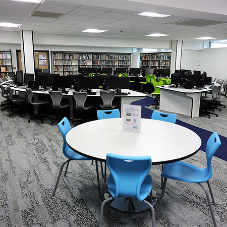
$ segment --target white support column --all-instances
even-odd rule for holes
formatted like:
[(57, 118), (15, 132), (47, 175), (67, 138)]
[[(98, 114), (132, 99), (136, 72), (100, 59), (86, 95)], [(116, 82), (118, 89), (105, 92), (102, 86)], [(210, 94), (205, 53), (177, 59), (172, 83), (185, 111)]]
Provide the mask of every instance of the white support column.
[(183, 42), (182, 40), (178, 40), (176, 41), (172, 41), (172, 45), (171, 62), (171, 73), (174, 73), (176, 69), (177, 70), (180, 70), (181, 68), (182, 51), (183, 46)]
[(23, 73), (29, 73), (34, 74), (34, 52), (33, 35), (33, 31), (26, 31), (22, 30), (21, 32), (20, 30), (21, 42), (21, 53), (22, 63)]

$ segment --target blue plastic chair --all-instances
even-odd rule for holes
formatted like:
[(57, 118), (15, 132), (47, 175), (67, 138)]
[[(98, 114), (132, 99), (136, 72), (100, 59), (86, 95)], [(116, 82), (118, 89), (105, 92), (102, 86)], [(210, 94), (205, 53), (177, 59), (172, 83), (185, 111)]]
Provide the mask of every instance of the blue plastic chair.
[(115, 118), (120, 118), (120, 113), (119, 109), (113, 109), (111, 110), (97, 110), (97, 116), (98, 120), (104, 119)]
[[(153, 111), (151, 118), (151, 119), (163, 121), (173, 123), (175, 124), (177, 119), (177, 114), (172, 114), (166, 113), (155, 111)], [(163, 179), (163, 178), (161, 178), (161, 187), (162, 189)], [(164, 164), (162, 164), (162, 171), (164, 167)]]
[(208, 186), (211, 196), (213, 204), (215, 204), (214, 198), (212, 192), (209, 182), (209, 178), (210, 179), (212, 175), (212, 171), (211, 160), (214, 154), (221, 144), (221, 142), (217, 132), (214, 132), (210, 137), (207, 142), (206, 147), (206, 151), (207, 167), (204, 169), (195, 166), (181, 161), (165, 164), (163, 171), (161, 176), (165, 178), (164, 179), (163, 187), (159, 203), (157, 218), (159, 217), (160, 209), (163, 197), (165, 190), (167, 179), (168, 178), (181, 181), (193, 183), (198, 183), (203, 189), (205, 191), (209, 206), (214, 225), (215, 226), (217, 225), (216, 224), (212, 209), (210, 200), (209, 195), (206, 189), (201, 183), (206, 182), (207, 182)]
[(151, 119), (164, 121), (172, 123), (176, 123), (177, 115), (178, 114), (173, 114), (165, 113), (161, 112), (153, 111), (151, 118)]
[(99, 226), (100, 227), (102, 226), (103, 213), (103, 209), (106, 202), (122, 197), (137, 198), (137, 200), (141, 201), (148, 205), (151, 209), (152, 215), (152, 226), (155, 226), (155, 215), (153, 206), (149, 202), (145, 200), (147, 196), (151, 193), (152, 189), (152, 177), (148, 174), (152, 165), (152, 161), (150, 156), (145, 156), (141, 157), (137, 156), (136, 157), (130, 156), (124, 156), (113, 154), (108, 153), (106, 159), (107, 164), (110, 171), (110, 175), (108, 179), (108, 183), (107, 183), (109, 191), (112, 197), (108, 198), (102, 202), (100, 215)]
[[(66, 176), (69, 164), (70, 161), (73, 160), (92, 160), (92, 159), (85, 157), (77, 153), (70, 148), (68, 146), (66, 142), (66, 134), (71, 130), (71, 126), (67, 118), (65, 116), (57, 125), (62, 135), (63, 139), (63, 146), (62, 150), (64, 155), (69, 159), (63, 163), (60, 169), (58, 177), (56, 183), (53, 193), (53, 197), (54, 196), (59, 183), (60, 177), (62, 173), (63, 169), (63, 168), (67, 163), (64, 176)], [(96, 167), (97, 177), (99, 192), (99, 196), (101, 199), (101, 191), (99, 182), (98, 167), (97, 161), (96, 160)]]

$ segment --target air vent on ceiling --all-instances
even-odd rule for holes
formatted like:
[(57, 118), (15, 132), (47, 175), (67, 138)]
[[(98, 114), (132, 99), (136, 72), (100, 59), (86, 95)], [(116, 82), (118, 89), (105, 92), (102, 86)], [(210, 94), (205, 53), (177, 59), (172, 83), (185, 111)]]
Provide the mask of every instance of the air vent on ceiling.
[(56, 18), (57, 18), (63, 15), (62, 13), (56, 13), (50, 12), (38, 11), (34, 11), (31, 15), (31, 16), (40, 17)]
[(187, 19), (185, 20), (184, 20), (173, 22), (168, 23), (171, 24), (182, 25), (189, 26), (202, 27), (207, 26), (219, 24), (225, 23), (227, 22), (215, 21), (210, 20), (198, 19)]

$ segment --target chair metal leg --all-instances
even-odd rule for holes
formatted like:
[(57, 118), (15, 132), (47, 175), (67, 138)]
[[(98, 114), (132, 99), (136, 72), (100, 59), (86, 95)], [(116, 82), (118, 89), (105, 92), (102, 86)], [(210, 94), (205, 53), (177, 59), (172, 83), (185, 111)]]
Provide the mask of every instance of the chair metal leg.
[(72, 160), (69, 160), (67, 164), (66, 169), (64, 175), (65, 176), (66, 176), (69, 164), (69, 162)]
[(99, 194), (99, 198), (101, 198), (101, 190), (99, 178), (98, 166), (98, 162), (96, 159), (95, 163), (96, 161), (96, 169), (97, 179)]
[(200, 183), (198, 183), (203, 189), (205, 192), (209, 206), (211, 214), (213, 221), (215, 227), (217, 226), (216, 223), (215, 219), (211, 205), (211, 204), (210, 200), (209, 195), (205, 187)]
[(143, 202), (148, 205), (151, 209), (152, 221), (152, 227), (155, 227), (155, 214), (153, 206), (147, 201), (145, 199)]
[(164, 178), (164, 181), (162, 187), (162, 192), (159, 200), (159, 204), (156, 219), (157, 217), (157, 221), (158, 220), (160, 212), (161, 205), (165, 190), (167, 181), (167, 178)]
[(105, 161), (105, 167), (104, 178), (104, 182), (106, 182), (106, 175), (107, 165)]
[(106, 202), (113, 200), (113, 198), (111, 197), (109, 198), (108, 198), (102, 202), (100, 213), (99, 223), (99, 227), (103, 227), (102, 226), (103, 212), (104, 206)]
[(101, 170), (102, 176), (102, 178), (104, 178), (104, 174), (103, 170), (102, 161), (100, 161)]
[(212, 200), (212, 202), (215, 206), (215, 201), (213, 195), (209, 181), (209, 179), (207, 182), (210, 193)]
[[(161, 187), (160, 187), (162, 190), (163, 181), (163, 177), (161, 177)], [(163, 163), (162, 166), (162, 170), (163, 172), (164, 165)]]
[(60, 177), (61, 176), (64, 165), (68, 163), (70, 160), (69, 158), (67, 161), (63, 163), (60, 169), (59, 173), (55, 186), (52, 196), (55, 196), (55, 194), (57, 187), (59, 183)]

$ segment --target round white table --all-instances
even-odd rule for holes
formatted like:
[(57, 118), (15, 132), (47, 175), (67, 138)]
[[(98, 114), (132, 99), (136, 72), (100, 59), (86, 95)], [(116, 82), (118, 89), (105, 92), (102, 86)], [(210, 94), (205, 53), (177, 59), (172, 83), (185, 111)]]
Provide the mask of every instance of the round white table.
[(196, 153), (199, 149), (201, 145), (201, 139), (197, 134), (190, 130), (179, 125), (161, 121), (149, 119), (141, 119), (141, 132), (137, 133), (123, 130), (123, 118), (117, 118), (115, 119), (95, 120), (77, 126), (69, 131), (66, 137), (66, 142), (71, 149), (85, 156), (93, 159), (105, 161), (107, 153), (111, 153), (128, 156), (151, 156), (152, 164), (161, 164), (184, 159)]
[[(152, 119), (141, 119), (141, 132), (137, 133), (123, 130), (123, 118), (117, 118), (113, 119), (97, 120), (78, 125), (69, 131), (66, 136), (66, 142), (70, 148), (80, 154), (93, 159), (105, 161), (107, 152), (126, 156), (150, 156), (152, 160), (152, 164), (162, 164), (176, 161), (184, 159), (196, 153), (199, 149), (201, 145), (201, 139), (197, 134), (190, 130), (179, 125)], [(111, 206), (120, 210), (132, 212), (139, 212), (149, 208), (147, 205), (134, 199), (130, 200), (131, 199), (120, 197), (112, 202)], [(152, 191), (152, 204), (154, 205), (156, 201), (156, 195), (154, 191)]]

